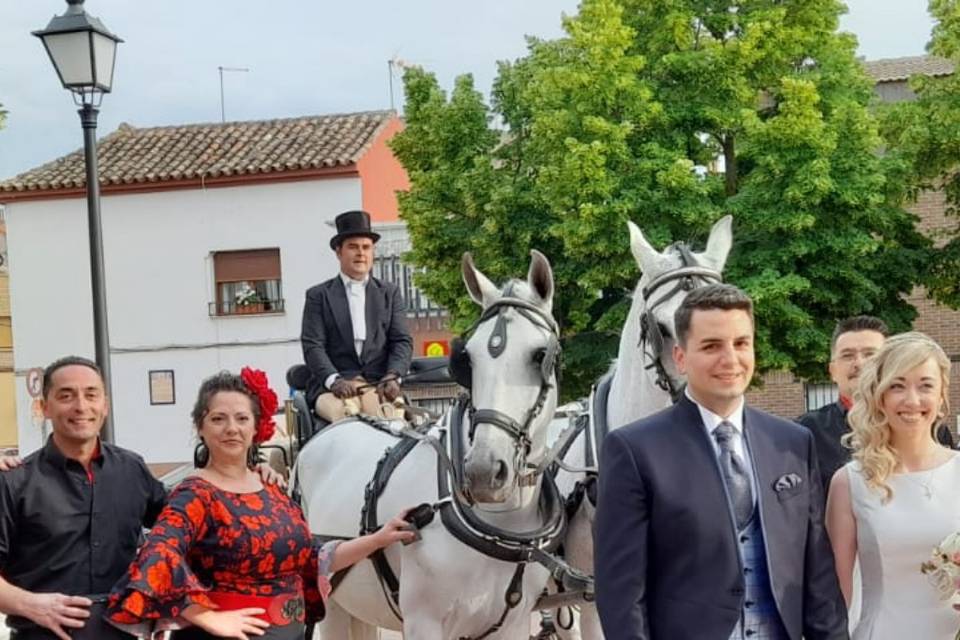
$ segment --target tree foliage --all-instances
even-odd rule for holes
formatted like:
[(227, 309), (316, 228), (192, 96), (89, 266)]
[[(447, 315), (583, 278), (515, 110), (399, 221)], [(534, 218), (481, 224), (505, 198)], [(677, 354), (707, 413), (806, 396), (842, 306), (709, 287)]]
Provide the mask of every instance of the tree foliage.
[(854, 313), (878, 313), (897, 328), (908, 326), (915, 312), (901, 297), (912, 288), (925, 255), (924, 239), (913, 231), (913, 218), (895, 205), (900, 194), (887, 180), (900, 165), (879, 156), (878, 126), (868, 110), (870, 86), (854, 56), (854, 39), (836, 32), (841, 3), (829, 0), (584, 0), (577, 15), (563, 18), (565, 37), (549, 41), (531, 39), (526, 57), (502, 64), (488, 105), (467, 76), (459, 78), (448, 99), (431, 74), (416, 68), (405, 73), (407, 129), (395, 139), (394, 150), (410, 174), (412, 189), (401, 197), (401, 212), (413, 239), (412, 261), (427, 268), (420, 282), (430, 297), (451, 309), (460, 329), (474, 317), (458, 278), (459, 255), (472, 250), (480, 266), (498, 279), (524, 271), (530, 247), (542, 250), (552, 261), (557, 282), (557, 314), (566, 337), (567, 395), (581, 393), (615, 354), (616, 337), (628, 307), (628, 294), (639, 276), (628, 249), (627, 219), (635, 221), (655, 244), (703, 239), (712, 222), (728, 211), (735, 215), (735, 246), (726, 275), (756, 297), (761, 368), (789, 368), (806, 375), (822, 373), (834, 321)]
[[(883, 131), (889, 145), (889, 155), (903, 162), (902, 181), (911, 197), (915, 197), (925, 190), (942, 190), (947, 204), (948, 226), (933, 235), (939, 249), (934, 253), (925, 281), (929, 293), (939, 301), (960, 309), (960, 175), (957, 171), (960, 160), (960, 76), (955, 74), (945, 77), (918, 76), (911, 79), (911, 86), (917, 95), (917, 100), (895, 104), (882, 114)], [(956, 0), (930, 0), (930, 11), (936, 21), (928, 48), (932, 53), (949, 59), (956, 65), (960, 65), (960, 3)]]

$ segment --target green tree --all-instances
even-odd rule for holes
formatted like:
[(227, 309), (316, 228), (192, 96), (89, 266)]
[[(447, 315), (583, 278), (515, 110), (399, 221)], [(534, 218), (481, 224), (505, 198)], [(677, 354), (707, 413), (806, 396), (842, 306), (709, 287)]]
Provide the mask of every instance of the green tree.
[[(934, 254), (925, 281), (929, 294), (941, 302), (960, 309), (960, 187), (960, 174), (956, 171), (960, 163), (960, 76), (955, 74), (945, 77), (918, 76), (911, 79), (911, 86), (918, 96), (916, 101), (897, 103), (882, 112), (883, 133), (889, 144), (889, 155), (902, 163), (901, 181), (912, 198), (927, 190), (943, 190), (947, 205), (947, 215), (952, 218), (950, 226), (933, 236), (939, 248)], [(950, 59), (955, 65), (960, 63), (960, 3), (956, 0), (931, 0), (929, 7), (935, 22), (932, 39), (928, 46), (931, 53)]]
[[(626, 219), (634, 219), (664, 239), (683, 228), (673, 215), (684, 201), (698, 206), (696, 194), (704, 189), (687, 159), (652, 142), (650, 133), (662, 115), (638, 76), (643, 58), (627, 53), (634, 35), (622, 22), (622, 8), (610, 0), (585, 3), (579, 15), (563, 20), (569, 37), (555, 41), (530, 40), (530, 55), (513, 63), (501, 63), (491, 106), (485, 105), (468, 75), (458, 79), (448, 101), (431, 74), (414, 69), (405, 73), (407, 129), (394, 139), (393, 148), (410, 175), (412, 189), (401, 197), (401, 212), (413, 239), (412, 261), (427, 269), (420, 282), (430, 297), (451, 309), (461, 330), (475, 317), (476, 310), (464, 298), (459, 276), (459, 254), (470, 249), (480, 267), (496, 279), (519, 274), (527, 267), (529, 248), (537, 248), (552, 259), (558, 293), (554, 307), (566, 339), (564, 390), (567, 396), (582, 393), (608, 365), (616, 350), (616, 335), (626, 312), (625, 293), (638, 278), (627, 244)], [(504, 128), (490, 126), (495, 117)]]
[(630, 25), (636, 30), (636, 49), (652, 61), (644, 70), (669, 121), (665, 131), (696, 163), (714, 155), (723, 159), (723, 189), (713, 203), (734, 214), (735, 244), (726, 277), (750, 292), (757, 302), (758, 348), (761, 367), (789, 369), (807, 377), (822, 377), (830, 334), (837, 319), (856, 313), (880, 314), (896, 329), (908, 328), (916, 312), (903, 298), (919, 278), (927, 255), (925, 239), (913, 229), (914, 218), (900, 207), (903, 193), (891, 179), (903, 166), (876, 153), (882, 146), (875, 117), (870, 112), (871, 84), (856, 59), (854, 37), (838, 32), (838, 18), (844, 7), (838, 0), (624, 0)]
[(565, 331), (566, 395), (577, 394), (610, 362), (637, 272), (629, 253), (625, 220), (634, 220), (654, 243), (703, 238), (712, 222), (728, 211), (735, 214), (735, 245), (727, 276), (756, 297), (761, 368), (789, 368), (804, 374), (821, 374), (830, 333), (837, 318), (862, 311), (884, 315), (896, 328), (908, 325), (915, 311), (900, 296), (911, 289), (924, 256), (924, 239), (913, 231), (912, 218), (896, 205), (899, 193), (889, 187), (887, 176), (901, 166), (876, 155), (881, 142), (869, 110), (870, 86), (854, 56), (854, 39), (836, 32), (841, 3), (830, 0), (584, 0), (577, 16), (564, 18), (565, 37), (552, 41), (530, 40), (527, 57), (501, 65), (490, 105), (485, 104), (468, 77), (460, 78), (448, 101), (430, 74), (414, 69), (406, 75), (408, 128), (396, 140), (395, 151), (410, 173), (412, 189), (400, 202), (414, 242), (413, 261), (429, 269), (421, 281), (429, 296), (453, 309), (461, 327), (471, 318), (456, 274), (460, 252), (473, 250), (480, 266), (499, 278), (524, 268), (529, 247), (539, 248), (553, 260), (558, 286), (558, 316)]

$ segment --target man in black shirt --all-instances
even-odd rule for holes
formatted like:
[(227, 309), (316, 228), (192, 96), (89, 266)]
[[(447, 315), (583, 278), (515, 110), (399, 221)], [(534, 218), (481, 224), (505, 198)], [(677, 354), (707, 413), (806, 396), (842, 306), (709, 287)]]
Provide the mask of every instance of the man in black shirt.
[(104, 596), (125, 571), (135, 555), (142, 528), (151, 526), (165, 503), (165, 487), (152, 476), (139, 455), (100, 441), (99, 437), (109, 406), (97, 364), (83, 358), (69, 357), (53, 362), (44, 373), (43, 410), (54, 430), (46, 445), (26, 458), (20, 467), (0, 475), (0, 612), (7, 614), (14, 640), (93, 638), (105, 640), (131, 637), (107, 625), (100, 617)]
[(841, 437), (848, 433), (847, 414), (852, 404), (852, 398), (863, 363), (877, 352), (883, 344), (888, 333), (887, 324), (875, 317), (863, 315), (844, 319), (836, 325), (831, 341), (831, 359), (829, 365), (830, 377), (839, 389), (839, 399), (835, 402), (800, 416), (797, 421), (813, 433), (823, 486), (823, 495), (825, 500), (833, 474), (850, 460), (850, 451), (841, 444)]

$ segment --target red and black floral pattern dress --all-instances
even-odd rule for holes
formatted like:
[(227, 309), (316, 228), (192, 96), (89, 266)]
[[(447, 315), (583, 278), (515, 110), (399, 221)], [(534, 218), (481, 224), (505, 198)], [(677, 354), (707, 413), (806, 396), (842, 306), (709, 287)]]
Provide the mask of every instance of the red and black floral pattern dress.
[[(323, 612), (322, 600), (329, 592), (328, 574), (335, 544), (315, 549), (301, 511), (277, 486), (270, 485), (254, 493), (235, 493), (223, 490), (199, 477), (189, 477), (175, 489), (126, 576), (112, 589), (106, 616), (112, 624), (144, 638), (163, 630), (189, 627), (179, 614), (192, 603), (212, 609), (234, 609), (257, 606), (268, 610), (262, 617), (271, 623), (271, 638), (302, 638), (304, 621), (318, 618)], [(173, 636), (209, 637), (195, 628)]]

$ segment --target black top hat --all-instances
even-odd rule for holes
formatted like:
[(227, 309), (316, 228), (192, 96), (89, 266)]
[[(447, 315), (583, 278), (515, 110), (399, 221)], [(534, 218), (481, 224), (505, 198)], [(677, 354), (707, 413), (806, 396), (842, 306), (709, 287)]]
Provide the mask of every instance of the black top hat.
[(380, 238), (380, 234), (371, 231), (370, 216), (367, 212), (360, 210), (355, 210), (339, 214), (335, 219), (337, 234), (332, 237), (330, 241), (330, 245), (332, 249), (336, 250), (345, 238), (356, 236), (360, 236), (369, 237), (375, 244)]

